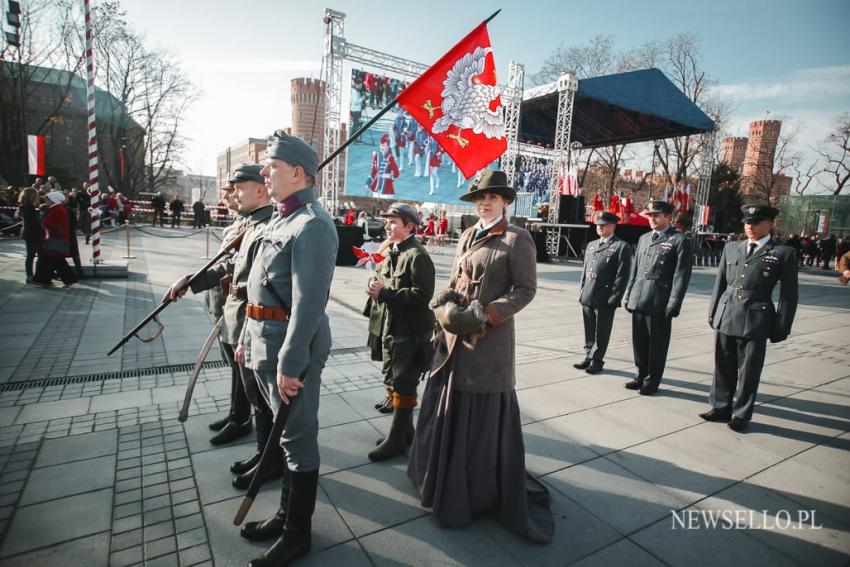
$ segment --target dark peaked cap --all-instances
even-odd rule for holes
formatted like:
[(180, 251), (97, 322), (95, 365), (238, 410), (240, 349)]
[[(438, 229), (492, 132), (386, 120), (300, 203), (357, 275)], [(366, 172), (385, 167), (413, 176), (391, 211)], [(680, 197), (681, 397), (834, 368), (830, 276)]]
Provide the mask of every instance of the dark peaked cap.
[(267, 157), (270, 158), (283, 160), (293, 166), (301, 166), (307, 174), (311, 176), (315, 176), (318, 170), (319, 160), (317, 153), (310, 145), (300, 138), (287, 134), (282, 130), (277, 130), (269, 140), (267, 151)]

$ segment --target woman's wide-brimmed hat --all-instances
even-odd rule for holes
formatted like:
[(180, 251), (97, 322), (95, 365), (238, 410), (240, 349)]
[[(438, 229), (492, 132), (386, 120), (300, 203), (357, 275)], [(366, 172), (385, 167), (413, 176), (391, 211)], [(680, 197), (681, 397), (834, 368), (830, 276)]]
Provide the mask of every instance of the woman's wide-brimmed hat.
[(490, 193), (497, 194), (503, 197), (510, 203), (514, 201), (516, 194), (516, 190), (508, 185), (508, 180), (505, 172), (498, 170), (485, 170), (481, 175), (479, 180), (470, 184), (467, 192), (459, 197), (462, 201), (473, 202), (478, 195), (485, 193)]

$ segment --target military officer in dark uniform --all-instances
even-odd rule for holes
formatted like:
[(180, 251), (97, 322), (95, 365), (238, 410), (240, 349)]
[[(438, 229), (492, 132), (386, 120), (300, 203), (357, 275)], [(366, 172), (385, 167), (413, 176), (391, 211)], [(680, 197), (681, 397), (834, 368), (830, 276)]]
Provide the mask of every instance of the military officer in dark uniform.
[(625, 294), (624, 306), (632, 315), (632, 336), (634, 357), (637, 370), (636, 378), (624, 385), (628, 389), (639, 390), (641, 395), (651, 395), (657, 392), (664, 371), (670, 339), (672, 318), (679, 315), (691, 275), (692, 265), (692, 242), (671, 226), (674, 206), (666, 201), (649, 201), (644, 212), (648, 215), (651, 231), (640, 237)]
[(583, 271), (580, 284), (579, 302), (582, 306), (585, 337), (585, 359), (573, 366), (578, 369), (583, 369), (589, 374), (597, 374), (602, 370), (612, 328), (616, 308), (620, 305), (629, 278), (632, 256), (631, 247), (614, 234), (616, 226), (620, 219), (617, 215), (609, 212), (601, 212), (597, 217), (595, 224), (599, 239), (589, 243), (585, 251)]
[(266, 164), (262, 171), (269, 193), (278, 203), (248, 277), (246, 319), (236, 357), (255, 372), (263, 394), (276, 416), (284, 404), (288, 406), (288, 416), (280, 440), (286, 463), (279, 510), (274, 516), (264, 521), (246, 523), (240, 534), (251, 540), (278, 539), (268, 551), (248, 564), (253, 567), (287, 565), (310, 550), (311, 542), (311, 520), (315, 507), (320, 462), (318, 443), (318, 417), (321, 374), (331, 350), (331, 332), (326, 309), (338, 246), (338, 238), (333, 220), (316, 199), (313, 189), (319, 161), (316, 152), (302, 140), (278, 129), (268, 144)]
[(375, 279), (371, 281), (367, 291), (369, 298), (369, 342), (373, 352), (373, 359), (383, 361), (384, 383), (391, 398), (394, 415), (389, 435), (367, 456), (373, 461), (382, 461), (403, 453), (412, 441), (414, 431), (413, 410), (417, 404), (417, 388), (420, 376), (427, 367), (422, 352), (431, 350), (430, 344), (435, 324), (434, 314), (428, 306), (435, 289), (435, 268), (427, 251), (416, 239), (416, 230), (421, 222), (418, 212), (411, 205), (395, 203), (382, 216), (386, 219), (388, 240), (392, 243), (384, 259), (378, 266)]
[[(751, 418), (765, 357), (767, 339), (775, 343), (786, 339), (790, 332), (797, 306), (798, 296), (798, 267), (796, 251), (792, 247), (779, 244), (770, 233), (779, 210), (769, 206), (744, 206), (742, 209), (747, 240), (729, 243), (724, 247), (709, 309), (709, 324), (716, 330), (714, 379), (710, 393), (711, 410), (699, 415), (708, 421), (728, 421), (728, 426), (735, 431), (743, 430)], [(778, 281), (780, 285), (778, 310), (774, 305), (771, 294)]]

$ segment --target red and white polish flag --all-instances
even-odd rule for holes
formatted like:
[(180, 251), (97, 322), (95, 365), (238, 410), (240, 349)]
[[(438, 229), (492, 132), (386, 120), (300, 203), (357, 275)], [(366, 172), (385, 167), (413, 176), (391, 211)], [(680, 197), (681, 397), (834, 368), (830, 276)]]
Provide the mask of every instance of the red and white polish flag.
[(495, 65), (486, 22), (482, 23), (471, 32), (398, 95), (398, 102), (418, 123), (422, 125), (454, 161), (468, 179), (501, 156), (507, 149), (503, 108), (496, 79)]
[(46, 174), (45, 161), (45, 140), (44, 136), (28, 135), (28, 169), (30, 175), (42, 176)]

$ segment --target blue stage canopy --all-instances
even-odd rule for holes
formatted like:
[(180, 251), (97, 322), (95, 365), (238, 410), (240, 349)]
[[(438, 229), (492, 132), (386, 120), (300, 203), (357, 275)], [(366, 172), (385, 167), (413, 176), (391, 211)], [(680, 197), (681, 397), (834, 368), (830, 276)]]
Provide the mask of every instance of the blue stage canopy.
[[(710, 131), (715, 123), (659, 70), (653, 68), (580, 80), (575, 98), (571, 135), (571, 140), (589, 148), (640, 142), (700, 133)], [(558, 98), (556, 83), (527, 90), (521, 107), (519, 131), (520, 141), (548, 146), (554, 145)]]

